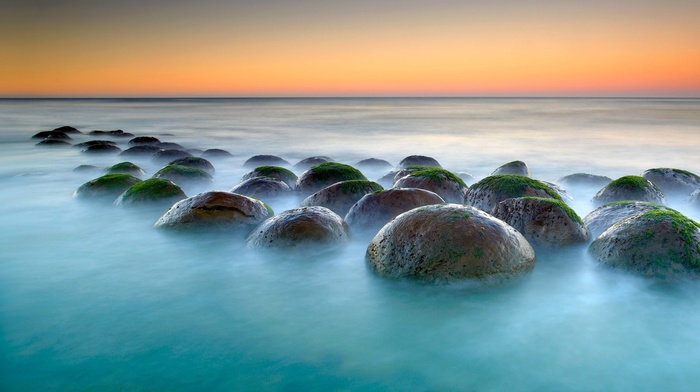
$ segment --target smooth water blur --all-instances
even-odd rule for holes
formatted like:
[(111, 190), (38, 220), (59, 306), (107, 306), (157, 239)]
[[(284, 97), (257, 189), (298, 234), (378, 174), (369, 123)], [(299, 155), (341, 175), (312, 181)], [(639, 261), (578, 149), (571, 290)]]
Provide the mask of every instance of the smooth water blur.
[[(367, 238), (358, 238), (337, 253), (274, 255), (246, 250), (239, 237), (220, 235), (172, 235), (151, 228), (163, 210), (131, 210), (73, 200), (73, 190), (101, 173), (71, 171), (81, 163), (107, 167), (122, 160), (116, 156), (89, 156), (74, 148), (40, 148), (29, 137), (39, 131), (72, 124), (83, 131), (120, 129), (199, 149), (224, 148), (236, 157), (213, 162), (217, 170), (211, 189), (228, 190), (248, 171), (241, 164), (254, 154), (276, 154), (293, 163), (312, 155), (325, 155), (349, 164), (374, 156), (395, 164), (409, 154), (431, 155), (452, 171), (469, 171), (479, 180), (508, 160), (526, 160), (536, 178), (551, 181), (578, 171), (618, 178), (654, 167), (676, 167), (700, 173), (700, 100), (532, 99), (280, 99), (186, 100), (0, 100), (0, 389), (5, 390), (538, 390), (694, 390), (700, 381), (697, 364), (700, 360), (700, 281), (666, 285), (598, 267), (586, 254), (586, 246), (540, 253), (532, 275), (492, 288), (471, 284), (432, 286), (387, 280), (374, 276), (364, 265)], [(569, 189), (575, 210), (582, 216), (593, 209), (588, 201), (596, 189)], [(670, 205), (698, 220), (700, 213), (675, 200)], [(133, 159), (151, 175), (161, 166), (146, 159)], [(277, 212), (297, 206), (297, 199), (272, 203)], [(205, 190), (186, 186), (188, 196)], [(365, 172), (372, 180), (385, 173)], [(75, 143), (93, 138), (76, 135)]]

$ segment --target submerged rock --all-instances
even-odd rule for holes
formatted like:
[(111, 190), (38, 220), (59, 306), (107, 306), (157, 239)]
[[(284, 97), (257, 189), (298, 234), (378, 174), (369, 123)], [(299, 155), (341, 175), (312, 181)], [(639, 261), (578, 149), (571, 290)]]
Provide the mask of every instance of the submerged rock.
[(279, 180), (285, 182), (291, 189), (296, 189), (296, 182), (298, 178), (296, 174), (289, 170), (282, 167), (276, 166), (261, 166), (257, 167), (252, 171), (243, 176), (242, 181), (258, 177), (267, 177)]
[(196, 168), (204, 171), (211, 175), (215, 174), (215, 169), (211, 162), (204, 158), (190, 156), (186, 156), (181, 158), (178, 158), (168, 163), (168, 165), (177, 165)]
[(700, 176), (685, 170), (670, 168), (655, 168), (644, 171), (640, 176), (655, 184), (661, 190), (665, 196), (672, 197), (679, 197), (684, 198), (700, 187)]
[(117, 154), (122, 152), (121, 148), (114, 145), (102, 144), (93, 145), (89, 146), (81, 151), (82, 153), (95, 154)]
[(248, 167), (252, 168), (262, 166), (290, 166), (291, 164), (287, 161), (280, 157), (273, 155), (255, 155), (247, 160), (243, 165), (244, 167)]
[(169, 180), (157, 178), (151, 178), (136, 184), (129, 188), (116, 199), (115, 204), (124, 206), (131, 205), (170, 205), (187, 197), (181, 188)]
[(161, 169), (152, 176), (155, 178), (163, 178), (168, 179), (179, 185), (191, 183), (208, 183), (212, 181), (212, 176), (200, 169), (190, 167), (177, 165), (168, 165)]
[(183, 158), (188, 158), (193, 156), (189, 153), (181, 150), (167, 149), (169, 150), (161, 150), (155, 153), (152, 158), (152, 161), (162, 163), (169, 162)]
[(656, 209), (632, 216), (617, 223), (604, 232), (590, 245), (589, 250), (600, 262), (608, 266), (652, 278), (667, 280), (690, 277), (700, 277), (700, 224), (672, 210)]
[(71, 146), (71, 143), (68, 142), (64, 140), (48, 138), (36, 144), (36, 146), (57, 147), (64, 147)]
[(121, 152), (119, 156), (132, 156), (151, 157), (156, 153), (160, 151), (160, 148), (154, 145), (140, 145), (131, 147)]
[(322, 206), (331, 210), (342, 217), (345, 216), (352, 206), (363, 197), (368, 194), (383, 190), (382, 186), (372, 181), (360, 180), (347, 181), (339, 182), (324, 188), (303, 200), (300, 206)]
[(76, 128), (71, 126), (61, 126), (51, 130), (54, 132), (62, 132), (68, 134), (81, 134), (84, 132), (82, 132)]
[(662, 192), (658, 187), (648, 180), (640, 176), (624, 176), (611, 182), (600, 190), (591, 201), (596, 205), (600, 205), (611, 202), (629, 200), (645, 201), (660, 204), (665, 204), (666, 200)]
[(145, 172), (138, 166), (131, 162), (121, 162), (112, 166), (106, 170), (106, 174), (115, 174), (120, 173), (129, 174), (133, 175), (137, 177), (145, 175)]
[(74, 197), (82, 199), (94, 199), (114, 201), (118, 196), (131, 187), (142, 180), (129, 174), (108, 174), (87, 182), (80, 186), (74, 193)]
[(134, 137), (133, 139), (129, 140), (128, 144), (129, 146), (146, 145), (156, 145), (161, 142), (158, 138), (149, 136), (140, 136), (138, 137)]
[(405, 169), (411, 166), (427, 166), (441, 168), (443, 167), (434, 158), (420, 155), (412, 155), (408, 156), (401, 161), (397, 167), (397, 169)]
[(530, 196), (550, 198), (562, 200), (561, 196), (553, 189), (544, 183), (540, 181), (519, 175), (497, 175), (487, 177), (472, 185), (467, 192), (465, 199), (465, 203), (487, 212), (491, 212), (495, 208), (497, 204), (506, 199)]
[(606, 176), (595, 175), (586, 173), (573, 173), (575, 174), (568, 175), (561, 178), (557, 181), (562, 185), (567, 186), (573, 186), (594, 187), (599, 189), (603, 187), (612, 181), (612, 179)]
[(400, 215), (382, 228), (371, 242), (367, 250), (366, 258), (371, 269), (380, 275), (391, 278), (408, 278), (436, 282), (447, 282), (468, 279), (481, 279), (497, 281), (527, 273), (533, 269), (535, 262), (534, 250), (523, 236), (507, 224), (473, 207), (450, 204), (416, 208)]
[(247, 246), (254, 249), (264, 248), (285, 249), (300, 247), (328, 246), (341, 244), (347, 242), (350, 237), (349, 228), (342, 218), (325, 207), (315, 206), (311, 207), (303, 207), (285, 211), (267, 220), (250, 233), (246, 241)]
[(638, 201), (620, 201), (605, 204), (585, 216), (583, 220), (591, 233), (591, 238), (595, 239), (606, 230), (616, 223), (632, 216), (648, 211), (660, 209), (668, 209), (667, 207), (654, 203)]
[(234, 157), (231, 153), (227, 151), (222, 149), (218, 149), (214, 148), (215, 149), (208, 149), (202, 152), (201, 156), (204, 158), (225, 158)]
[(315, 157), (310, 157), (302, 160), (295, 164), (293, 168), (296, 170), (306, 170), (312, 167), (325, 163), (334, 161), (329, 157), (323, 156), (313, 156)]
[(497, 175), (519, 175), (527, 177), (530, 177), (530, 170), (526, 163), (522, 161), (513, 161), (502, 165), (493, 171), (492, 176)]
[(245, 233), (268, 218), (274, 215), (273, 211), (263, 202), (249, 197), (228, 192), (210, 191), (180, 201), (175, 204), (156, 222), (155, 227), (181, 230), (190, 229), (201, 230), (205, 229), (214, 230), (227, 230)]
[(83, 164), (78, 166), (73, 169), (74, 172), (87, 172), (100, 170), (100, 168), (96, 166)]
[(517, 198), (507, 199), (498, 203), (492, 213), (493, 216), (502, 220), (517, 230), (533, 245), (552, 248), (577, 244), (587, 242), (591, 236), (584, 223), (574, 210), (567, 206), (563, 201), (551, 198), (529, 197)]
[(368, 158), (370, 159), (365, 159), (358, 162), (354, 165), (359, 169), (378, 170), (390, 170), (394, 167), (388, 161), (380, 159), (374, 158)]
[(37, 133), (32, 136), (33, 139), (45, 139), (49, 138), (54, 139), (71, 140), (72, 139), (69, 135), (64, 132), (60, 131), (43, 131)]
[(296, 189), (306, 196), (317, 192), (323, 188), (341, 181), (358, 180), (367, 180), (367, 178), (358, 170), (351, 166), (335, 162), (327, 162), (313, 167), (304, 172), (297, 180), (296, 185)]
[(266, 200), (291, 194), (294, 191), (286, 183), (277, 179), (268, 177), (255, 177), (243, 181), (232, 188), (230, 192)]
[(429, 190), (437, 194), (441, 197), (448, 203), (454, 203), (463, 204), (465, 195), (468, 188), (462, 179), (451, 172), (444, 169), (432, 167), (428, 168), (423, 168), (413, 171), (408, 175), (398, 180), (394, 185), (395, 188), (417, 188)]

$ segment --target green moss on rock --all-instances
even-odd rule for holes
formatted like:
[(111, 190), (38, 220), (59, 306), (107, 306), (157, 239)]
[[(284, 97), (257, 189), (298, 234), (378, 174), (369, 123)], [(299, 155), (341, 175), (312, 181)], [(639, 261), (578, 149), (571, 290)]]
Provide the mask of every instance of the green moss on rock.
[(109, 174), (116, 174), (121, 173), (126, 174), (141, 175), (146, 173), (137, 165), (131, 162), (125, 161), (127, 162), (121, 162), (114, 165), (105, 171)]
[(466, 189), (468, 187), (460, 177), (449, 171), (444, 169), (432, 167), (428, 167), (426, 168), (420, 169), (412, 172), (408, 175), (415, 177), (427, 177), (432, 179), (436, 182), (438, 186), (442, 185), (443, 181), (447, 180), (451, 180), (456, 182)]
[(562, 209), (567, 215), (571, 219), (575, 222), (580, 223), (578, 224), (585, 225), (582, 219), (574, 210), (561, 200), (557, 199), (527, 196), (522, 198), (524, 200), (537, 200), (541, 202), (552, 204)]
[(160, 178), (151, 178), (133, 185), (122, 194), (115, 204), (153, 203), (158, 202), (172, 202), (186, 198), (185, 194), (180, 187), (169, 180)]
[(544, 191), (551, 197), (558, 200), (562, 200), (560, 195), (550, 187), (540, 181), (523, 176), (517, 175), (505, 174), (503, 175), (497, 175), (486, 177), (472, 186), (472, 188), (478, 188), (490, 190), (507, 195), (512, 198), (523, 196), (527, 188), (539, 189)]
[(177, 183), (185, 181), (212, 181), (212, 176), (204, 171), (203, 170), (191, 167), (178, 165), (167, 165), (154, 174), (153, 178), (165, 178)]
[(315, 166), (310, 169), (313, 173), (314, 178), (319, 181), (325, 181), (331, 179), (337, 182), (353, 180), (367, 180), (367, 178), (357, 169), (349, 165), (335, 162), (327, 162), (319, 165)]
[(87, 182), (79, 187), (75, 192), (75, 196), (81, 198), (115, 198), (132, 186), (142, 181), (134, 176), (129, 174), (108, 174)]
[(383, 190), (383, 187), (379, 184), (375, 182), (366, 180), (352, 180), (348, 181), (343, 181), (340, 188), (342, 193), (347, 194), (353, 194), (362, 192), (366, 193), (367, 189), (371, 189), (371, 193)]

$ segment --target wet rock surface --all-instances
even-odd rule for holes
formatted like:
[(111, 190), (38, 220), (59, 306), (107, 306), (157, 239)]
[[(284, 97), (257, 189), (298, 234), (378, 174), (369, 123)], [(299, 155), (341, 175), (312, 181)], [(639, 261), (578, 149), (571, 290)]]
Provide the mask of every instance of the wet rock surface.
[(145, 173), (142, 168), (135, 164), (131, 162), (121, 162), (112, 166), (106, 170), (106, 174), (119, 174), (117, 173), (130, 174), (137, 177), (145, 175)]
[(658, 187), (648, 180), (640, 176), (624, 176), (611, 182), (600, 190), (592, 199), (593, 204), (598, 206), (612, 202), (628, 200), (645, 201), (660, 204), (665, 204), (666, 200), (662, 192)]
[(583, 220), (591, 233), (591, 238), (594, 239), (616, 223), (632, 216), (648, 211), (660, 209), (669, 209), (664, 206), (655, 203), (636, 201), (621, 201), (606, 204), (596, 209), (585, 216)]
[(215, 169), (212, 163), (205, 158), (189, 156), (178, 158), (169, 162), (168, 165), (177, 165), (196, 168), (206, 172), (211, 175), (215, 174)]
[(655, 184), (661, 190), (665, 196), (681, 198), (688, 197), (691, 193), (700, 188), (700, 176), (685, 170), (670, 168), (655, 168), (644, 171), (640, 176)]
[(229, 192), (240, 194), (265, 200), (276, 198), (292, 194), (293, 190), (284, 182), (274, 178), (266, 177), (254, 177), (243, 181), (232, 188)]
[(410, 166), (428, 166), (432, 167), (443, 168), (442, 167), (437, 160), (431, 157), (419, 155), (411, 155), (403, 159), (397, 166), (399, 170), (408, 168)]
[(363, 197), (368, 194), (383, 190), (383, 187), (375, 182), (362, 180), (352, 180), (336, 183), (324, 188), (303, 200), (300, 206), (322, 206), (331, 210), (342, 217), (346, 215), (352, 206)]
[(248, 173), (243, 176), (242, 181), (258, 177), (267, 177), (275, 179), (282, 181), (288, 185), (291, 189), (296, 189), (296, 183), (298, 178), (296, 174), (289, 170), (285, 168), (277, 166), (262, 166), (254, 168), (254, 170)]

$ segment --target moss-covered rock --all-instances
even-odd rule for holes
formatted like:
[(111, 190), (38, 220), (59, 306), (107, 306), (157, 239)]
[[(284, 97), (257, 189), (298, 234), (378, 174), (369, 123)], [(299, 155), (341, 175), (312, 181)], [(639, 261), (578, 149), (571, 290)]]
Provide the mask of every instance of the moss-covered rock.
[(125, 161), (127, 162), (121, 162), (114, 165), (107, 169), (106, 172), (108, 174), (119, 174), (117, 173), (130, 174), (139, 177), (145, 175), (145, 172), (137, 165), (131, 162)]
[(149, 136), (139, 136), (131, 139), (128, 143), (129, 146), (146, 145), (155, 145), (161, 142), (158, 138)]
[(232, 188), (229, 192), (240, 194), (265, 200), (282, 197), (292, 194), (293, 190), (284, 182), (274, 178), (268, 177), (254, 177), (243, 181)]
[(424, 156), (420, 155), (412, 155), (408, 156), (401, 161), (397, 167), (399, 170), (408, 168), (410, 166), (425, 166), (441, 168), (442, 167), (437, 160), (431, 157)]
[(666, 200), (662, 192), (658, 187), (648, 180), (640, 176), (624, 176), (613, 181), (604, 187), (596, 194), (592, 200), (593, 203), (598, 206), (611, 202), (628, 200), (645, 201), (660, 204), (665, 204)]
[(363, 197), (368, 194), (383, 190), (383, 187), (375, 182), (363, 180), (353, 180), (347, 181), (339, 182), (324, 188), (303, 200), (300, 206), (322, 206), (331, 210), (342, 217), (345, 216), (352, 206)]
[(305, 158), (300, 161), (293, 166), (294, 170), (303, 171), (315, 166), (325, 163), (334, 161), (329, 157), (325, 156), (315, 156), (313, 157)]
[(288, 185), (291, 189), (296, 189), (296, 182), (298, 178), (296, 174), (289, 170), (285, 168), (277, 166), (259, 166), (252, 171), (248, 173), (242, 177), (242, 181), (258, 177), (267, 177), (275, 179), (282, 181)]
[(118, 196), (131, 187), (142, 180), (129, 174), (108, 174), (86, 182), (75, 191), (74, 196), (81, 199), (90, 199), (114, 201)]
[(242, 166), (249, 168), (253, 168), (261, 166), (292, 166), (289, 162), (282, 158), (274, 155), (255, 155), (247, 160)]
[(312, 207), (303, 207), (285, 211), (267, 220), (250, 233), (246, 241), (247, 246), (254, 249), (266, 248), (288, 250), (286, 249), (335, 246), (349, 241), (350, 235), (349, 228), (342, 218), (325, 207), (314, 206)]
[(335, 162), (326, 162), (311, 168), (304, 172), (297, 180), (296, 187), (303, 195), (307, 196), (337, 182), (353, 180), (368, 180), (358, 169), (351, 166)]
[(493, 216), (502, 220), (520, 232), (532, 245), (551, 248), (571, 245), (588, 242), (590, 234), (581, 218), (567, 205), (563, 201), (551, 198), (529, 197), (507, 199), (498, 203), (492, 212)]
[(663, 209), (668, 209), (667, 207), (654, 203), (638, 201), (621, 201), (604, 204), (585, 216), (583, 220), (591, 233), (591, 238), (595, 239), (601, 234), (616, 223), (632, 216), (652, 210)]
[(429, 190), (439, 195), (448, 203), (455, 203), (462, 204), (468, 188), (464, 181), (453, 173), (444, 169), (433, 167), (429, 167), (413, 171), (408, 175), (398, 180), (394, 185), (395, 188), (417, 188)]
[(593, 187), (599, 189), (610, 183), (612, 179), (606, 176), (597, 175), (585, 173), (576, 173), (562, 177), (558, 181), (558, 183), (565, 186), (588, 187)]
[(674, 168), (653, 168), (643, 172), (641, 176), (655, 184), (662, 191), (665, 196), (670, 197), (683, 198), (687, 197), (695, 190), (700, 188), (700, 176), (688, 171)]
[(210, 191), (180, 201), (173, 205), (154, 225), (158, 228), (184, 230), (224, 230), (246, 234), (254, 227), (273, 215), (272, 210), (262, 201), (249, 197), (228, 192)]
[(589, 250), (595, 258), (605, 265), (649, 277), (664, 280), (672, 280), (689, 277), (700, 277), (700, 224), (675, 211), (660, 209), (655, 209), (631, 217), (618, 222), (603, 233), (590, 245)]
[(544, 183), (540, 181), (519, 175), (497, 175), (487, 177), (472, 185), (467, 192), (465, 199), (465, 203), (487, 212), (491, 212), (497, 204), (506, 199), (530, 196), (550, 198), (562, 200), (561, 196), (553, 189)]
[(100, 168), (94, 165), (90, 165), (85, 164), (77, 166), (72, 170), (75, 172), (91, 172), (100, 170)]
[(134, 146), (127, 149), (121, 152), (119, 156), (132, 157), (151, 157), (161, 150), (160, 148), (154, 145), (137, 145), (139, 146)]
[(182, 166), (193, 167), (204, 171), (211, 175), (215, 174), (215, 169), (212, 163), (205, 158), (190, 156), (185, 156), (187, 157), (178, 158), (168, 163), (168, 165), (178, 165)]
[(179, 185), (191, 183), (208, 183), (212, 181), (212, 176), (202, 170), (196, 168), (177, 165), (168, 165), (161, 169), (152, 176), (155, 178), (163, 178), (168, 179)]
[(155, 153), (152, 157), (153, 162), (162, 163), (171, 162), (178, 159), (192, 157), (190, 153), (181, 150), (171, 149), (165, 150), (161, 149), (161, 150)]
[(504, 222), (472, 207), (452, 204), (416, 208), (400, 215), (383, 227), (368, 246), (366, 258), (371, 269), (380, 275), (391, 278), (406, 278), (434, 282), (448, 282), (469, 279), (482, 279), (492, 281), (499, 281), (526, 273), (533, 269), (535, 262), (534, 250), (523, 236)]
[(518, 175), (528, 177), (530, 177), (530, 170), (526, 163), (522, 161), (513, 161), (502, 165), (493, 171), (492, 176), (497, 175)]
[(187, 197), (181, 188), (170, 180), (157, 178), (151, 178), (136, 184), (129, 188), (116, 199), (115, 204), (124, 206), (139, 205), (170, 205)]

